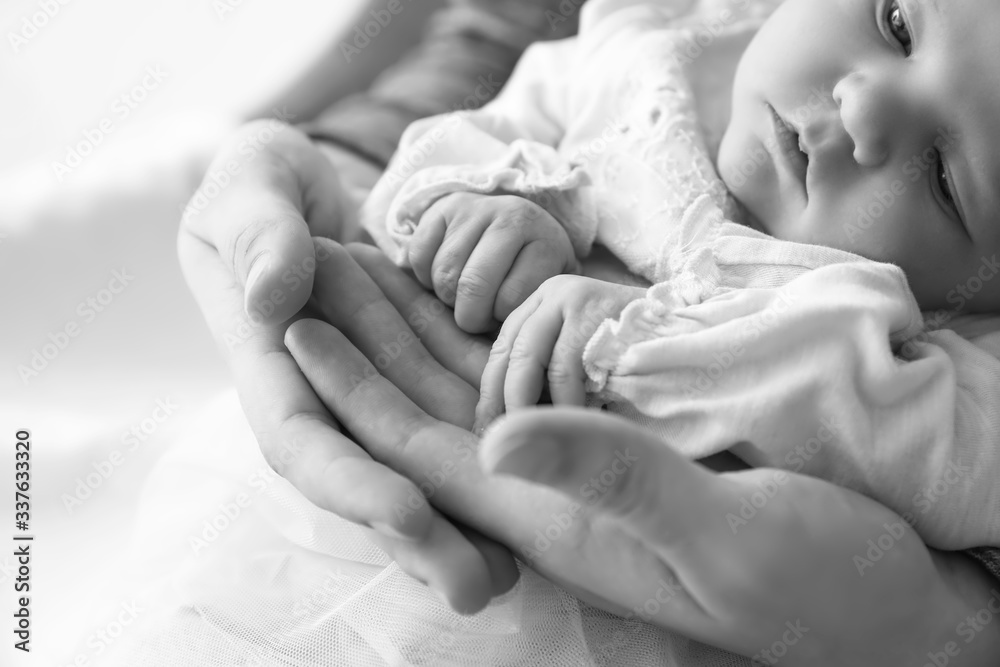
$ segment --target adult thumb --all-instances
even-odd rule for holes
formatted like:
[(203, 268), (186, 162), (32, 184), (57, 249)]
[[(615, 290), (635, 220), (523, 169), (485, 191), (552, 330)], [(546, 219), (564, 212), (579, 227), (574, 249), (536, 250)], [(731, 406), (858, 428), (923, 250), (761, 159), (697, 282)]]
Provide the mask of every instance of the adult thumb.
[(593, 410), (570, 407), (543, 407), (519, 411), (495, 423), (484, 436), (480, 451), (480, 465), (489, 474), (510, 475), (551, 488), (620, 519), (623, 527), (644, 540), (657, 545), (668, 546), (674, 539), (704, 534), (707, 526), (719, 522), (731, 504), (732, 486), (727, 479), (684, 457), (655, 435), (619, 417)]

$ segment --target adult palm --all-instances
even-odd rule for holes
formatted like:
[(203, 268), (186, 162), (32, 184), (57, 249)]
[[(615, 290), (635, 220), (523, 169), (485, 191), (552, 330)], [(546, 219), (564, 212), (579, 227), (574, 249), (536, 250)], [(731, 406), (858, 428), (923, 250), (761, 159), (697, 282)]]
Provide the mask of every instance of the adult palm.
[[(642, 429), (603, 412), (543, 407), (513, 415), (487, 433), (483, 444), (471, 433), (479, 378), (489, 355), (489, 341), (460, 331), (449, 311), (372, 247), (316, 241), (327, 260), (318, 265), (312, 304), (327, 321), (304, 319), (289, 326), (285, 342), (322, 402), (369, 454), (417, 483), (436, 510), (501, 542), (543, 575), (597, 606), (616, 612), (637, 614), (652, 623), (748, 656), (767, 650), (784, 663), (812, 665), (908, 664), (952, 642), (956, 625), (975, 607), (976, 596), (947, 582), (988, 583), (964, 557), (931, 553), (897, 515), (869, 499), (817, 479), (765, 469), (718, 473), (686, 459)], [(986, 640), (967, 648), (962, 658), (974, 663), (997, 645)], [(857, 566), (872, 544), (886, 546), (886, 534), (892, 542), (869, 568)], [(424, 502), (418, 496), (394, 508), (401, 522)], [(941, 576), (944, 570), (962, 570), (957, 577)]]

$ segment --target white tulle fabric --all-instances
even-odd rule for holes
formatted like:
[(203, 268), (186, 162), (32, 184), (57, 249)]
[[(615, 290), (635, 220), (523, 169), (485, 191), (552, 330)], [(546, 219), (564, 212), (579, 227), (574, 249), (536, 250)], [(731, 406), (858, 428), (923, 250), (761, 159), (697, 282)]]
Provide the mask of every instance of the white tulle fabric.
[[(494, 665), (564, 667), (627, 665), (681, 667), (748, 667), (750, 661), (635, 621), (626, 621), (583, 604), (527, 569), (516, 588), (475, 617), (458, 616), (371, 545), (360, 529), (316, 508), (268, 468), (242, 415), (235, 393), (228, 393), (206, 408), (202, 421), (192, 427), (190, 436), (172, 445), (145, 486), (130, 562), (136, 563), (134, 596), (144, 610), (140, 625), (121, 638), (113, 655), (96, 664), (147, 667), (206, 665), (317, 666)], [(219, 518), (236, 505), (240, 514), (226, 522)], [(206, 521), (222, 528), (206, 532)]]

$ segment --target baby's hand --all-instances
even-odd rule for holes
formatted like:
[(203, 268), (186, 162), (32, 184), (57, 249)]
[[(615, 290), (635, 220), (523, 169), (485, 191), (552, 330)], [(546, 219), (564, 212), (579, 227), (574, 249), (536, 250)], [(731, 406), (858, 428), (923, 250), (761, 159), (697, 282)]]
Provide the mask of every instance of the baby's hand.
[(438, 200), (424, 214), (411, 240), (408, 258), (417, 279), (427, 288), (432, 288), (440, 299), (454, 308), (456, 324), (468, 333), (480, 333), (492, 330), (519, 306), (548, 278), (561, 274), (578, 272), (579, 266), (566, 231), (550, 214), (532, 202), (517, 196), (455, 193)]
[(582, 358), (586, 345), (604, 320), (618, 317), (627, 304), (644, 296), (647, 291), (643, 288), (617, 284), (584, 277), (563, 275), (549, 279), (506, 320), (493, 347), (481, 381), (481, 394), (476, 413), (476, 430), (484, 428), (503, 412), (537, 404), (541, 396), (544, 382), (547, 377), (550, 397), (553, 404), (585, 405), (585, 375)]

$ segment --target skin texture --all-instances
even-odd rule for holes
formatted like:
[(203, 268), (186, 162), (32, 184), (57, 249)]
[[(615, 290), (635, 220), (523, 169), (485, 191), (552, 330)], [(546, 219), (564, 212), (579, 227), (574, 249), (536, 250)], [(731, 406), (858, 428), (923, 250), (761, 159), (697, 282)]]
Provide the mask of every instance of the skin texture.
[[(403, 523), (392, 510), (419, 490), (411, 480), (377, 461), (339, 430), (339, 425), (314, 392), (283, 342), (285, 332), (311, 296), (317, 258), (309, 232), (339, 237), (349, 212), (341, 211), (339, 181), (327, 158), (299, 131), (287, 126), (233, 177), (233, 181), (203, 212), (183, 219), (177, 244), (182, 270), (221, 349), (231, 365), (244, 409), (266, 459), (276, 472), (290, 481), (311, 503), (361, 525), (373, 527), (368, 536), (414, 578), (426, 583), (457, 610), (476, 611), (515, 583), (517, 574), (513, 559), (503, 547), (459, 526), (424, 504)], [(238, 148), (270, 124), (252, 123), (241, 129), (220, 152), (208, 173), (240, 157)], [(451, 394), (426, 394), (425, 410), (450, 404)], [(263, 267), (253, 286), (246, 287), (254, 266)]]
[[(370, 452), (342, 433), (330, 406), (339, 405), (324, 389), (322, 401), (284, 344), (286, 331), (312, 293), (317, 255), (309, 234), (339, 237), (350, 211), (341, 210), (337, 176), (324, 156), (299, 132), (288, 127), (264, 147), (206, 208), (183, 222), (177, 243), (182, 269), (211, 330), (232, 367), (243, 405), (267, 461), (312, 503), (362, 525), (377, 527), (368, 534), (402, 569), (441, 594), (456, 609), (472, 612), (512, 585), (516, 576), (509, 551), (458, 521), (489, 500), (501, 507), (478, 519), (484, 532), (518, 546), (532, 536), (537, 520), (523, 484), (504, 511), (504, 495), (483, 494), (482, 473), (466, 461), (460, 483), (436, 500), (456, 510), (453, 519), (426, 503), (402, 520), (392, 509), (418, 491), (410, 476), (441, 462), (410, 446), (405, 437), (388, 444), (361, 423), (347, 424)], [(690, 629), (714, 635), (720, 644), (756, 651), (775, 640), (760, 637), (782, 625), (798, 597), (790, 597), (777, 615), (774, 607), (786, 590), (770, 583), (783, 576), (789, 595), (812, 591), (841, 625), (818, 625), (816, 649), (861, 646), (876, 658), (868, 664), (903, 664), (895, 650), (922, 658), (924, 645), (943, 647), (961, 618), (984, 605), (992, 581), (963, 555), (930, 553), (914, 539), (891, 551), (891, 567), (877, 568), (877, 583), (842, 569), (823, 570), (826, 556), (845, 553), (844, 530), (871, 540), (876, 524), (895, 518), (888, 510), (847, 491), (814, 480), (799, 493), (782, 494), (784, 510), (762, 514), (753, 524), (760, 538), (739, 541), (732, 558), (720, 580), (718, 569), (705, 570), (698, 590), (726, 598), (734, 610), (728, 624)], [(399, 271), (380, 273), (368, 265), (415, 331), (426, 326), (421, 343), (451, 374), (440, 396), (409, 384), (404, 391), (427, 416), (468, 427), (472, 423), (475, 398), (471, 393), (488, 353), (489, 342), (465, 335), (432, 299)], [(632, 533), (603, 532), (590, 548), (612, 550), (612, 560), (599, 560), (603, 551), (583, 552), (596, 559), (591, 564), (576, 551), (550, 550), (543, 572), (554, 573), (559, 555), (579, 567), (562, 576), (581, 593), (599, 597), (588, 577), (600, 583), (626, 559), (646, 564), (634, 573), (665, 573), (658, 546), (636, 551)], [(564, 443), (624, 444), (619, 422), (607, 422), (599, 429), (573, 415), (537, 412), (507, 422), (519, 429), (494, 432), (490, 442), (535, 443), (528, 435)], [(299, 340), (289, 339), (305, 367), (323, 371), (330, 382), (365, 376), (366, 364), (341, 335), (329, 350), (329, 327), (310, 340), (317, 323), (308, 323)], [(651, 496), (669, 510), (663, 517), (693, 527), (706, 519), (694, 494), (680, 499)], [(962, 651), (968, 665), (987, 665), (1000, 649), (996, 623)], [(651, 468), (643, 484), (670, 490), (670, 470), (697, 471), (693, 463), (675, 460)], [(734, 492), (724, 476), (694, 472), (700, 482), (692, 492), (711, 496)], [(238, 145), (262, 129), (254, 123), (242, 129), (218, 156), (214, 168), (239, 158)], [(323, 370), (308, 354), (314, 348), (348, 365)], [(684, 632), (686, 618), (699, 619), (686, 604), (668, 624)], [(385, 406), (406, 406), (387, 384), (378, 381), (376, 393), (392, 398)], [(360, 348), (386, 340), (360, 330), (353, 341)], [(400, 364), (401, 355), (389, 368), (419, 368), (426, 359)], [(624, 591), (649, 590), (649, 583), (634, 579)], [(741, 603), (739, 597), (751, 584), (764, 587)], [(806, 529), (794, 530), (788, 517), (801, 516)], [(487, 468), (498, 467), (507, 455), (486, 459)], [(324, 306), (314, 304), (309, 313), (324, 316)], [(649, 439), (632, 430), (637, 446)], [(471, 439), (454, 425), (449, 433)], [(390, 284), (409, 285), (409, 291), (388, 288)], [(553, 502), (551, 490), (537, 502)], [(558, 489), (560, 476), (546, 482)], [(302, 274), (299, 282), (282, 278)], [(247, 278), (260, 265), (255, 281)]]
[[(995, 65), (1000, 59), (1000, 6), (991, 0), (948, 2), (938, 0), (786, 0), (753, 38), (739, 65), (734, 84), (731, 121), (720, 148), (717, 167), (730, 190), (751, 213), (759, 227), (778, 238), (838, 248), (903, 267), (921, 308), (987, 312), (1000, 311), (1000, 281), (991, 281), (998, 269), (993, 256), (1000, 251), (1000, 227), (995, 223), (1000, 206), (1000, 78)], [(810, 158), (805, 189), (784, 167), (776, 143), (768, 103), (795, 127)], [(943, 169), (963, 216), (950, 208), (940, 182)]]
[(517, 196), (455, 193), (438, 200), (425, 212), (410, 244), (409, 259), (415, 275), (423, 286), (434, 291), (441, 300), (454, 310), (456, 321), (463, 330), (473, 333), (493, 331), (547, 279), (557, 275), (578, 272), (579, 267), (567, 232), (550, 214), (532, 202)]
[[(779, 7), (748, 45), (735, 74), (731, 118), (718, 155), (718, 168), (727, 186), (761, 229), (781, 239), (837, 248), (901, 266), (922, 309), (996, 313), (1000, 303), (1000, 226), (994, 223), (1000, 203), (1000, 77), (994, 64), (1000, 61), (1000, 8), (991, 0), (950, 3), (926, 0), (789, 0)], [(594, 330), (579, 324), (602, 297), (584, 298), (595, 286), (569, 281), (544, 295), (560, 301), (519, 309), (505, 324), (483, 385), (480, 425), (508, 409), (536, 403), (547, 375), (555, 404), (582, 404), (582, 346), (565, 343), (575, 334)], [(774, 111), (800, 136), (788, 145), (778, 143)], [(492, 258), (486, 235), (475, 254), (484, 259)], [(459, 309), (459, 324), (467, 322), (468, 299)], [(563, 333), (554, 328), (558, 319), (569, 329)], [(475, 272), (489, 274), (488, 262)]]
[[(357, 245), (346, 250), (326, 241), (316, 241), (326, 259), (316, 269), (316, 295), (326, 321), (302, 320), (289, 327), (284, 340), (325, 406), (375, 458), (417, 480), (437, 480), (427, 499), (443, 513), (498, 539), (537, 570), (594, 604), (623, 614), (639, 608), (644, 620), (749, 656), (785, 637), (790, 623), (807, 631), (788, 645), (783, 665), (908, 664), (952, 639), (952, 630), (974, 607), (944, 582), (934, 558), (914, 533), (906, 529), (880, 565), (859, 576), (852, 556), (901, 519), (871, 500), (813, 478), (764, 469), (717, 474), (683, 458), (641, 428), (605, 414), (567, 409), (536, 409), (492, 429), (482, 446), (467, 428), (477, 392), (463, 377), (484, 366), (489, 343), (459, 331), (448, 309), (433, 309), (415, 299), (421, 288), (372, 247)], [(734, 532), (726, 516), (771, 478), (782, 488), (748, 525)], [(996, 629), (961, 657), (973, 664), (974, 653), (997, 639)], [(539, 545), (538, 534), (560, 525), (559, 535)], [(427, 394), (449, 395), (447, 406), (428, 402)], [(879, 607), (878, 618), (843, 611)], [(974, 566), (967, 562), (954, 564), (975, 578)], [(773, 549), (776, 534), (785, 548)]]
[(504, 323), (491, 351), (480, 385), (480, 400), (477, 407), (475, 432), (479, 432), (501, 414), (536, 405), (547, 387), (552, 404), (584, 406), (586, 397), (584, 368), (581, 360), (587, 344), (601, 324), (608, 318), (617, 318), (629, 303), (645, 295), (647, 289), (612, 283), (581, 276), (561, 275), (546, 280)]

